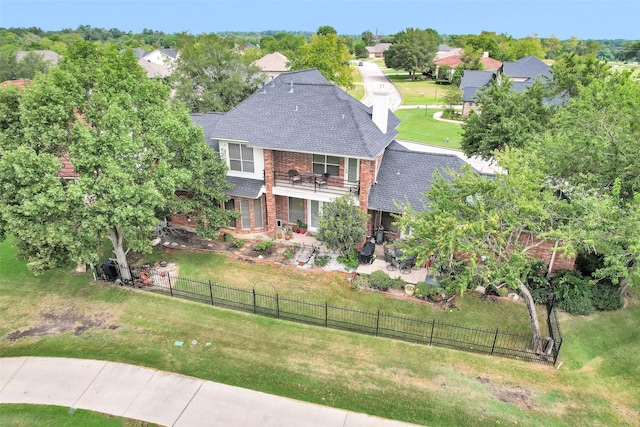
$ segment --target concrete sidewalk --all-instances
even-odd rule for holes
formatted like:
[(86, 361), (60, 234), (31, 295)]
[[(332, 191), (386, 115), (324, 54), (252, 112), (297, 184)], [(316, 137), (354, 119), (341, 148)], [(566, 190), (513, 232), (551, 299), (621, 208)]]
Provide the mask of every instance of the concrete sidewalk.
[(291, 399), (147, 368), (113, 362), (79, 359), (35, 357), (0, 358), (0, 403), (23, 403), (53, 405), (90, 410), (154, 423), (167, 426), (211, 426), (238, 427), (242, 426), (279, 427), (401, 427), (409, 424), (299, 401)]

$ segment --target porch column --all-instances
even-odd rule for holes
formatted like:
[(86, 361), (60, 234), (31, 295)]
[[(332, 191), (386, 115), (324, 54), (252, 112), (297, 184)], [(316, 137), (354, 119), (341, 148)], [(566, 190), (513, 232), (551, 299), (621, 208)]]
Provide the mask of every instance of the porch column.
[(274, 179), (274, 161), (273, 150), (268, 150), (264, 149), (264, 162), (265, 184), (265, 189), (266, 217), (267, 223), (266, 230), (270, 237), (275, 237), (276, 227), (276, 208), (275, 197), (273, 193)]

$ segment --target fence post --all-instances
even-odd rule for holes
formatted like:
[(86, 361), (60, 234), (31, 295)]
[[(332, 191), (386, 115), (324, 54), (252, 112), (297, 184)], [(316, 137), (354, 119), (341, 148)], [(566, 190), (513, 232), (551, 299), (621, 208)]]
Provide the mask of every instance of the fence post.
[(173, 296), (173, 294), (171, 280), (170, 274), (171, 273), (167, 272), (168, 281), (170, 290), (170, 294), (172, 298)]
[(493, 355), (499, 331), (497, 327), (496, 330), (494, 337), (491, 353), (491, 355)]
[(557, 340), (554, 344), (554, 347), (556, 342), (558, 344), (557, 349), (554, 348), (554, 352), (553, 364), (555, 365), (557, 362), (558, 357), (560, 352), (561, 344), (562, 346), (563, 339), (561, 338), (559, 342)]
[(325, 301), (325, 327), (328, 327), (328, 303), (329, 302)]
[(212, 284), (210, 280), (208, 281), (210, 290), (211, 305), (213, 306), (214, 304), (213, 296), (212, 291)]
[(431, 333), (429, 342), (429, 346), (433, 345), (432, 344), (432, 342), (434, 331), (435, 323), (435, 319), (433, 319), (432, 324)]
[(378, 309), (376, 321), (376, 336), (378, 336), (379, 330), (379, 324), (380, 314), (380, 310)]
[(279, 296), (276, 292), (276, 310), (278, 320), (280, 318), (279, 313)]
[(252, 289), (253, 299), (253, 310), (254, 314), (257, 314), (256, 305), (256, 294), (255, 289)]

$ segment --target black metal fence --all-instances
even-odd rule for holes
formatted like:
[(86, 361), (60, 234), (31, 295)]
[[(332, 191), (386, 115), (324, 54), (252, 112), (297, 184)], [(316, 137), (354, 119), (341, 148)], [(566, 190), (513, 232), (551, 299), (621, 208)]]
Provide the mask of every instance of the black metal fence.
[[(158, 273), (151, 269), (149, 277), (145, 277), (146, 283), (140, 280), (140, 269), (132, 269), (129, 276), (135, 279), (131, 282), (148, 291), (212, 305), (276, 318), (319, 326), (367, 334), (418, 343), (547, 364), (555, 364), (562, 344), (562, 338), (555, 308), (548, 306), (548, 325), (551, 336), (546, 339), (541, 351), (532, 351), (532, 335), (517, 334), (499, 330), (484, 330), (437, 321), (385, 314), (379, 311), (375, 312), (363, 311), (331, 305), (327, 303), (319, 304), (280, 297), (275, 290), (267, 293), (263, 290), (235, 288), (206, 281), (195, 280), (179, 276), (172, 276), (168, 273)], [(98, 273), (103, 274), (99, 266)]]

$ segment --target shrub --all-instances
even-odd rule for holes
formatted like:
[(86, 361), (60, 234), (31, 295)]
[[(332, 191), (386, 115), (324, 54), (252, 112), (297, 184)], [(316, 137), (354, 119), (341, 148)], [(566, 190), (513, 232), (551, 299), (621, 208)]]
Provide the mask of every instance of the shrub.
[(234, 241), (234, 245), (237, 247), (235, 248), (242, 248), (244, 246), (245, 242), (241, 239), (237, 239)]
[(266, 240), (256, 245), (254, 249), (257, 251), (266, 251), (270, 249), (273, 243), (273, 241), (271, 240)]
[(369, 286), (374, 289), (381, 291), (387, 291), (393, 281), (387, 274), (383, 271), (378, 270), (371, 273), (369, 277)]
[(285, 249), (283, 253), (283, 255), (286, 260), (288, 260), (292, 259), (293, 255), (291, 251), (289, 249)]
[(391, 279), (390, 288), (399, 289), (404, 289), (406, 282), (402, 279), (398, 277), (398, 278)]
[(622, 309), (623, 301), (621, 294), (620, 294), (618, 285), (613, 284), (607, 280), (596, 282), (591, 289), (593, 307), (597, 310), (606, 311)]
[(235, 238), (231, 234), (225, 233), (224, 236), (224, 241), (228, 243), (234, 242)]
[(544, 277), (538, 276), (533, 276), (528, 278), (527, 283), (527, 287), (529, 290), (535, 303), (543, 305), (548, 303), (552, 297), (554, 292), (552, 287), (550, 283)]
[(314, 259), (314, 265), (318, 267), (324, 267), (328, 264), (330, 257), (327, 255), (317, 255)]
[(509, 291), (507, 286), (503, 286), (497, 289), (498, 296), (502, 297), (506, 297), (508, 295), (508, 291)]
[(428, 284), (424, 282), (419, 282), (415, 288), (414, 295), (419, 298), (436, 300), (439, 296), (444, 297), (446, 296), (444, 289), (435, 285)]
[(359, 266), (358, 258), (359, 252), (352, 249), (350, 249), (343, 252), (338, 256), (337, 260), (348, 268), (355, 269)]
[(585, 315), (593, 314), (593, 309), (591, 289), (588, 282), (582, 276), (579, 272), (565, 271), (552, 279), (552, 283), (554, 290), (554, 295), (556, 299), (558, 307), (572, 314)]

